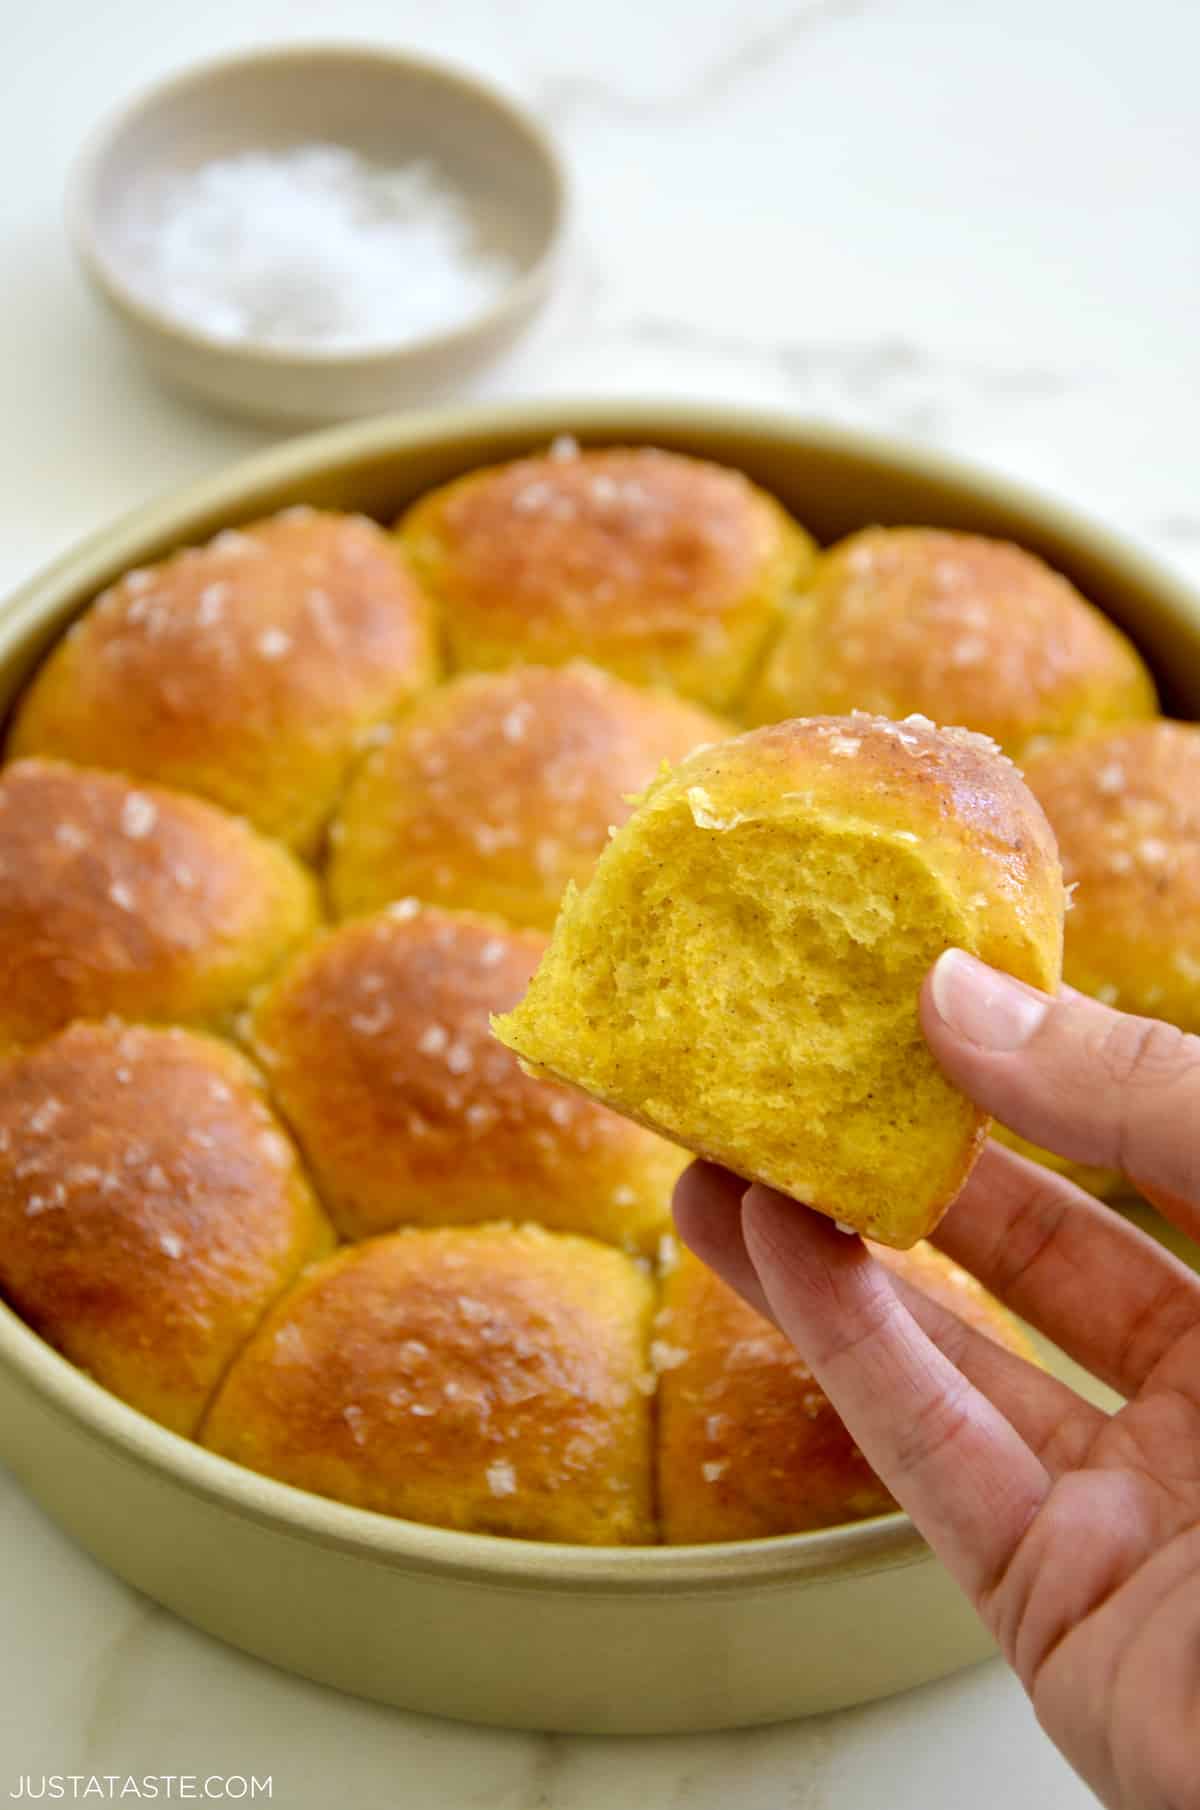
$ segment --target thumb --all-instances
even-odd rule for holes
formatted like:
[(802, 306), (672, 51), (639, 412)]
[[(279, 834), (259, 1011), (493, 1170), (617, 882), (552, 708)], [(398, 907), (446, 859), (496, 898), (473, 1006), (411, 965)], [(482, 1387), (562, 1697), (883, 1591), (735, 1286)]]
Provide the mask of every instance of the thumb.
[(921, 998), (922, 1026), (930, 1048), (949, 1079), (1012, 1130), (1070, 1159), (1121, 1170), (1193, 1235), (1200, 1233), (1200, 1040), (1166, 1024), (1117, 1012), (1067, 988), (1053, 998), (954, 949), (943, 954), (926, 979)]

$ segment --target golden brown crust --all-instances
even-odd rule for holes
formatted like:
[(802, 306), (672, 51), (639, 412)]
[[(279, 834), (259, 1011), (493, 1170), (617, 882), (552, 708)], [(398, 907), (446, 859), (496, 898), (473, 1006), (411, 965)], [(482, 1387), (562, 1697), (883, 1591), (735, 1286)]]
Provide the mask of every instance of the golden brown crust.
[(219, 1377), (263, 1313), (309, 1258), (328, 1247), (329, 1235), (288, 1141), (262, 1099), (259, 1081), (244, 1059), (215, 1039), (177, 1030), (131, 1028), (115, 1024), (78, 1024), (0, 1066), (0, 1292), (37, 1332), (111, 1391), (174, 1430), (190, 1433)]
[[(785, 1336), (762, 1318), (690, 1253), (684, 1252), (665, 1282), (652, 1353), (659, 1371), (658, 1483), (663, 1537), (670, 1544), (758, 1538), (839, 1524), (894, 1509), (895, 1502), (869, 1466), (815, 1378)], [(1026, 1357), (1032, 1351), (1014, 1321), (971, 1277), (929, 1246), (919, 1245), (904, 1253), (872, 1247), (886, 1266), (993, 1339)]]
[(1062, 577), (1019, 546), (978, 536), (921, 528), (872, 528), (849, 536), (821, 558), (809, 588), (769, 656), (747, 708), (750, 721), (759, 722), (860, 708), (896, 718), (917, 710), (941, 724), (960, 724), (992, 735), (1013, 755), (1044, 739), (1058, 739), (1112, 721), (1154, 714), (1154, 685), (1127, 640)]
[(522, 994), (547, 941), (540, 933), (513, 931), (484, 919), (405, 908), (344, 926), (295, 960), (256, 1005), (252, 1036), (282, 1109), (297, 1133), (329, 1210), (344, 1237), (360, 1238), (407, 1223), (475, 1223), (489, 1219), (526, 1219), (642, 1249), (652, 1248), (668, 1220), (671, 1188), (686, 1159), (681, 1151), (566, 1088), (530, 1079), (489, 1032), (489, 1013), (509, 1008)]
[(1161, 1018), (1192, 1032), (1200, 1032), (1200, 726), (1160, 720), (1091, 736), (1026, 762), (1026, 778), (1058, 834), (1066, 882), (1075, 888), (1065, 931), (1064, 976), (1070, 984), (1124, 1010)]
[(197, 792), (306, 852), (314, 846), (362, 735), (434, 680), (436, 664), (432, 607), (404, 565), (393, 540), (366, 518), (292, 509), (123, 577), (100, 597), (42, 667), (18, 711), (9, 752), (58, 756)]
[(438, 905), (496, 913), (511, 922), (549, 928), (568, 880), (584, 881), (607, 840), (610, 826), (625, 821), (629, 798), (653, 778), (664, 760), (677, 761), (698, 744), (721, 739), (730, 732), (721, 720), (670, 695), (640, 690), (580, 662), (556, 669), (533, 667), (461, 678), (423, 698), (397, 725), (390, 741), (370, 754), (352, 781), (331, 831), (330, 892), (337, 915), (350, 916), (409, 894)]
[(469, 1531), (592, 1544), (640, 1543), (652, 1539), (650, 1404), (641, 1388), (653, 1289), (630, 1259), (597, 1245), (528, 1228), (490, 1227), (401, 1233), (344, 1251), (312, 1272), (274, 1312), (229, 1374), (202, 1431), (207, 1446), (257, 1471), (364, 1508)]
[(0, 1047), (36, 1040), (75, 1019), (117, 1013), (125, 1017), (216, 1024), (318, 923), (314, 881), (282, 848), (259, 837), (243, 823), (196, 799), (155, 787), (135, 787), (115, 775), (30, 759), (0, 772)]
[(555, 664), (580, 655), (639, 683), (665, 683), (720, 710), (727, 707), (743, 687), (778, 611), (812, 563), (813, 544), (781, 508), (740, 473), (706, 462), (648, 448), (608, 448), (569, 455), (533, 457), (470, 474), (420, 500), (401, 522), (401, 535), (419, 574), (443, 605), (453, 658), (460, 667), (489, 669), (526, 661)]
[(918, 714), (898, 722), (855, 710), (850, 716), (795, 719), (757, 729), (694, 756), (649, 795), (662, 797), (676, 784), (703, 791), (718, 813), (786, 807), (788, 797), (915, 843), (968, 910), (975, 935), (974, 951), (987, 961), (1022, 975), (1038, 985), (1056, 985), (1063, 906), (1061, 866), (1054, 832), (1018, 769), (987, 736), (961, 728), (938, 728)]

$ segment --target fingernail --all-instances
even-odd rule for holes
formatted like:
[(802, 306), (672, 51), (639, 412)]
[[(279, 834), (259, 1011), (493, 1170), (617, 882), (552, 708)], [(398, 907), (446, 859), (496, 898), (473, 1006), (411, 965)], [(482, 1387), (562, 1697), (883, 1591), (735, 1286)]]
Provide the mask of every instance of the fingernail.
[(956, 1034), (981, 1048), (996, 1052), (1011, 1052), (1024, 1046), (1041, 1026), (1051, 1002), (1028, 986), (991, 968), (961, 950), (952, 949), (941, 955), (932, 972), (932, 999), (939, 1016)]

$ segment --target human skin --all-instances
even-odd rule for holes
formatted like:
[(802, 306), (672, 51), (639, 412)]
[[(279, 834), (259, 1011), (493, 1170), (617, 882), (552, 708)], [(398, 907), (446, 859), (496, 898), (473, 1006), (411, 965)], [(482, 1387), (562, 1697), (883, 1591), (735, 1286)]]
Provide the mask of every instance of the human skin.
[[(1125, 1400), (1110, 1414), (888, 1276), (861, 1241), (782, 1196), (699, 1162), (678, 1183), (674, 1210), (682, 1239), (792, 1339), (871, 1464), (965, 1590), (1024, 1687), (1045, 1731), (1109, 1810), (1195, 1810), (1200, 1804), (1200, 1278), (1144, 1234), (1061, 1176), (991, 1143), (932, 1241)], [(1155, 1021), (1120, 1014), (1065, 987), (1054, 1000), (953, 950), (927, 976), (920, 1001), (925, 1037), (948, 1077), (1019, 1134), (1074, 1160), (1121, 1170), (1187, 1238), (1200, 1241), (1200, 1040)]]

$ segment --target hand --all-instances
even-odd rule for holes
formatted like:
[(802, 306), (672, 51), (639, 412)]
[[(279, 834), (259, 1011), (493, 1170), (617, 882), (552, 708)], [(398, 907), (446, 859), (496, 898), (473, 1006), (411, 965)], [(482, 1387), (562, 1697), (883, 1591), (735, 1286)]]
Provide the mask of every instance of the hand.
[[(792, 1339), (875, 1469), (968, 1594), (1027, 1691), (1044, 1729), (1111, 1810), (1195, 1810), (1200, 1804), (1200, 1277), (1071, 1182), (991, 1143), (932, 1242), (1126, 1400), (1111, 1416), (890, 1277), (862, 1242), (765, 1187), (698, 1163), (679, 1182), (675, 1212), (682, 1239)], [(1200, 1239), (1200, 1038), (1112, 1011), (1065, 988), (1055, 1001), (955, 950), (942, 958), (926, 981), (921, 1004), (924, 1035), (949, 1078), (1021, 1135), (1076, 1160), (1119, 1169), (1189, 1237)]]

